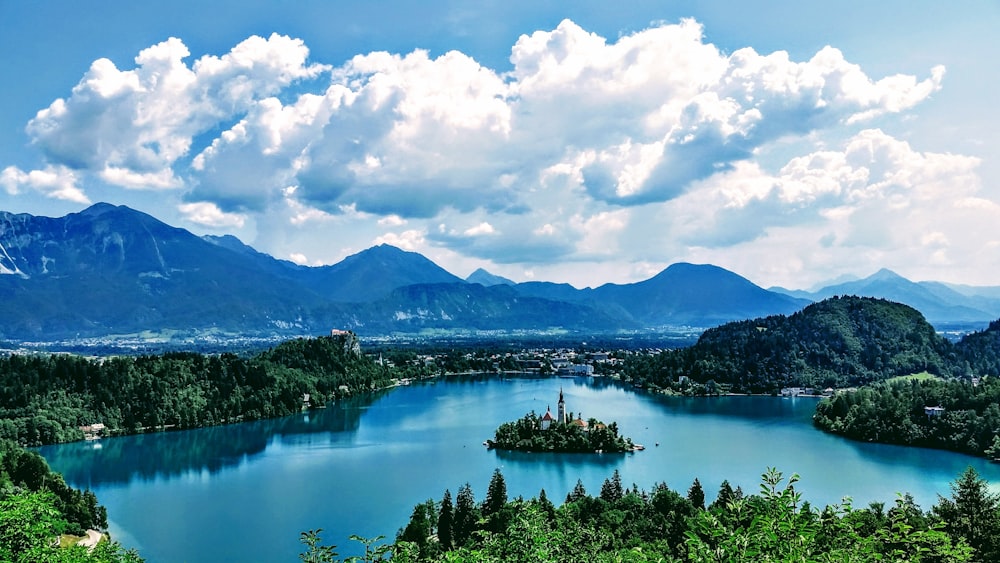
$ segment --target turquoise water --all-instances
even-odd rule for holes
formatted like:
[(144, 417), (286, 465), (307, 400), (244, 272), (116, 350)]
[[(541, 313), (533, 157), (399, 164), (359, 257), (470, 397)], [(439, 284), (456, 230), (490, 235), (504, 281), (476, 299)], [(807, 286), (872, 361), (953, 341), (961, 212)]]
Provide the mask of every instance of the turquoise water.
[[(697, 476), (711, 501), (723, 478), (753, 493), (767, 466), (801, 474), (799, 489), (815, 506), (836, 503), (851, 494), (857, 507), (874, 500), (892, 503), (897, 492), (911, 492), (923, 508), (929, 508), (968, 464), (993, 483), (1000, 484), (1000, 465), (952, 453), (847, 441), (815, 430), (810, 421), (816, 399), (755, 397), (679, 398), (648, 395), (595, 379), (461, 378), (412, 385), (289, 418), (189, 431), (127, 437), (41, 448), (40, 453), (75, 486), (91, 488), (108, 509), (113, 537), (138, 550), (150, 563), (240, 561), (297, 561), (301, 531), (323, 527), (323, 537), (343, 555), (357, 554), (359, 545), (346, 539), (351, 534), (392, 537), (406, 522), (415, 504), (469, 482), (480, 501), (495, 467), (503, 471), (510, 496), (535, 496), (543, 487), (552, 500), (563, 499), (579, 478), (596, 495), (603, 481), (617, 468), (626, 484), (648, 489), (660, 481), (683, 494)], [(619, 424), (620, 431), (647, 449), (631, 454), (529, 454), (489, 451), (481, 445), (500, 423), (555, 405), (561, 386), (569, 411)]]

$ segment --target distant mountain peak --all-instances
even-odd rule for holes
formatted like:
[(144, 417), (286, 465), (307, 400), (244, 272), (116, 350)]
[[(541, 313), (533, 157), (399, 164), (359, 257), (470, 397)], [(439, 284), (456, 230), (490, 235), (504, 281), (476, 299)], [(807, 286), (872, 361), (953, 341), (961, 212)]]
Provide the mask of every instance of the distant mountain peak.
[(498, 285), (504, 285), (513, 286), (517, 284), (509, 279), (491, 273), (482, 268), (478, 268), (466, 278), (466, 282), (471, 283), (476, 283), (488, 287)]
[(360, 251), (345, 258), (345, 260), (349, 260), (361, 257), (371, 258), (372, 257), (387, 257), (422, 256), (418, 253), (407, 251), (392, 245), (386, 243), (382, 243)]
[(105, 202), (97, 202), (82, 210), (80, 213), (85, 214), (90, 214), (99, 213), (110, 209), (114, 209), (118, 207), (112, 204)]
[(882, 268), (867, 278), (866, 281), (894, 281), (907, 280), (902, 276), (887, 268)]
[(77, 214), (81, 216), (90, 218), (100, 216), (114, 212), (131, 212), (136, 214), (140, 214), (142, 213), (123, 205), (115, 205), (104, 202), (98, 202), (84, 209)]
[(336, 283), (319, 283), (314, 287), (323, 294), (332, 297), (335, 301), (358, 302), (382, 298), (394, 289), (408, 285), (430, 283), (454, 283), (463, 281), (421, 254), (404, 250), (388, 244), (380, 244), (347, 257), (337, 264), (320, 269)]

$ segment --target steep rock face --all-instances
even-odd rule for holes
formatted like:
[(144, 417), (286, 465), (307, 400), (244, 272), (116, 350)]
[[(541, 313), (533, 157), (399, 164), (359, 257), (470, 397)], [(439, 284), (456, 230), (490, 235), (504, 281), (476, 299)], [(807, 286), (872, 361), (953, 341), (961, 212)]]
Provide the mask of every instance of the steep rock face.
[(308, 315), (308, 306), (320, 303), (318, 296), (262, 270), (254, 260), (128, 208), (98, 204), (82, 212), (57, 218), (5, 214), (0, 217), (0, 241), (13, 275), (0, 276), (0, 312), (7, 322), (0, 329), (1, 335), (37, 338), (126, 333), (149, 329), (174, 328), (245, 330), (301, 324)]
[(167, 277), (173, 271), (192, 267), (192, 258), (188, 252), (191, 244), (197, 244), (198, 238), (186, 231), (168, 226), (145, 214), (123, 207), (117, 207), (106, 204), (97, 204), (82, 212), (59, 218), (37, 217), (29, 215), (0, 214), (0, 243), (15, 269), (28, 277), (55, 277), (97, 272), (117, 272)]

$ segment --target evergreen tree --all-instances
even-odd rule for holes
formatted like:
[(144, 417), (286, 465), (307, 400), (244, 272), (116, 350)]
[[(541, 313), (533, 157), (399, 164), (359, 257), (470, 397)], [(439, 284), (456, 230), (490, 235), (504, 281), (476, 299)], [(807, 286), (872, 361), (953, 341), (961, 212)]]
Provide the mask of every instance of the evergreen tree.
[(456, 501), (455, 516), (452, 529), (453, 533), (452, 535), (455, 547), (460, 547), (468, 543), (479, 519), (479, 515), (476, 505), (475, 499), (470, 485), (467, 483), (459, 489)]
[(408, 524), (397, 536), (397, 541), (404, 541), (411, 542), (417, 545), (420, 550), (425, 550), (433, 528), (432, 517), (434, 504), (433, 500), (429, 500), (425, 503), (422, 503), (415, 506)]
[(700, 509), (706, 508), (704, 502), (705, 498), (704, 492), (699, 480), (696, 477), (688, 492), (687, 497), (694, 507)]
[(441, 503), (438, 521), (438, 537), (441, 548), (445, 551), (450, 551), (453, 547), (453, 536), (454, 510), (450, 490), (446, 490), (443, 497)]
[(583, 499), (587, 496), (585, 488), (582, 482), (579, 478), (576, 484), (571, 492), (567, 494), (566, 501), (568, 503)]
[(721, 485), (716, 499), (709, 508), (717, 508), (726, 509), (727, 505), (735, 500), (736, 500), (736, 493), (732, 488), (728, 480), (724, 480)]
[(555, 522), (556, 516), (556, 509), (554, 505), (547, 497), (544, 488), (540, 490), (538, 498), (538, 503), (542, 510), (545, 514), (550, 523)]
[(483, 505), (483, 515), (487, 516), (498, 513), (508, 501), (507, 491), (504, 477), (498, 467), (494, 472), (488, 487), (487, 495)]
[(988, 483), (970, 466), (963, 473), (951, 486), (951, 498), (939, 497), (939, 503), (933, 507), (932, 512), (943, 521), (945, 531), (955, 537), (963, 537), (975, 551), (975, 560), (985, 562), (1000, 561), (1000, 495), (990, 492)]
[(624, 493), (622, 485), (621, 478), (619, 471), (616, 469), (610, 479), (606, 479), (603, 484), (601, 489), (600, 498), (610, 503), (614, 503), (622, 499)]

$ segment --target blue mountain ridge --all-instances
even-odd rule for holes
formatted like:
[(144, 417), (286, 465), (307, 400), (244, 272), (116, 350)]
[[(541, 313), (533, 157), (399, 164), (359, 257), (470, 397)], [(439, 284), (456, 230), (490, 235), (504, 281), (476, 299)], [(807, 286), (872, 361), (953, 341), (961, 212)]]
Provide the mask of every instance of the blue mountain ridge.
[[(732, 272), (713, 265), (675, 264), (643, 282), (578, 289), (570, 285), (541, 282), (516, 283), (480, 270), (464, 281), (420, 254), (385, 245), (371, 247), (330, 266), (307, 267), (269, 256), (229, 235), (200, 237), (127, 207), (98, 203), (78, 213), (55, 218), (0, 212), (0, 339), (51, 339), (171, 330), (208, 330), (244, 334), (303, 335), (345, 327), (365, 336), (430, 330), (471, 331), (559, 330), (598, 333), (676, 326), (708, 327), (733, 320), (795, 312), (811, 301), (760, 287)], [(990, 297), (963, 295), (944, 284), (919, 284), (908, 297), (925, 299), (924, 306), (945, 315), (951, 306), (963, 320), (976, 317)], [(865, 287), (846, 284), (835, 291), (856, 292), (880, 289), (879, 283), (905, 287), (906, 280), (883, 274)], [(998, 315), (983, 315), (984, 323)]]

